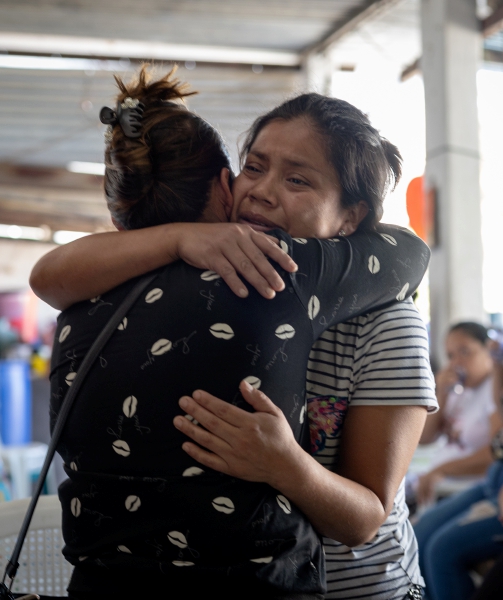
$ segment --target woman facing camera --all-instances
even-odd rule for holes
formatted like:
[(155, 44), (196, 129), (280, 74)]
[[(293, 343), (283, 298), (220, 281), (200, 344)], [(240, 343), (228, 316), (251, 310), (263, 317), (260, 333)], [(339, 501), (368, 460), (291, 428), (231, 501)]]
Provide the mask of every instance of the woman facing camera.
[[(403, 299), (417, 286), (428, 259), (427, 249), (415, 238), (395, 227), (375, 231), (387, 185), (399, 172), (399, 152), (373, 129), (364, 115), (347, 103), (312, 94), (293, 99), (260, 125), (247, 149), (246, 165), (229, 192), (225, 165), (207, 173), (208, 187), (198, 220), (224, 222), (229, 215), (240, 225), (178, 224), (83, 239), (44, 258), (33, 274), (32, 287), (45, 299), (61, 296), (59, 306), (101, 293), (125, 280), (182, 256), (201, 269), (219, 269), (239, 294), (243, 287), (232, 266), (236, 264), (261, 286), (269, 280), (273, 289), (262, 289), (270, 301), (247, 289), (240, 300), (219, 282), (217, 274), (198, 271), (179, 262), (162, 270), (154, 287), (128, 317), (127, 327), (113, 337), (103, 370), (95, 369), (61, 448), (70, 479), (61, 489), (68, 557), (77, 566), (70, 590), (80, 598), (98, 589), (116, 589), (119, 573), (147, 575), (154, 592), (168, 581), (198, 595), (210, 585), (230, 597), (262, 594), (266, 597), (313, 597), (323, 589), (321, 555), (297, 505), (320, 532), (340, 541), (331, 546), (385, 543), (387, 556), (380, 577), (369, 576), (372, 591), (389, 588), (388, 565), (401, 564), (403, 574), (391, 583), (398, 599), (421, 580), (413, 564), (413, 540), (406, 527), (403, 509), (397, 517), (394, 500), (423, 426), (427, 406), (434, 406), (421, 324), (410, 306), (368, 314), (369, 310)], [(123, 89), (120, 104), (130, 97), (143, 105), (139, 139), (128, 140), (120, 123), (114, 123), (107, 168), (106, 191), (114, 219), (124, 229), (172, 220), (163, 216), (160, 206), (171, 197), (172, 185), (164, 182), (174, 156), (155, 147), (174, 131), (192, 135), (186, 168), (178, 167), (176, 179), (195, 177), (200, 133), (176, 122), (199, 119), (179, 106), (166, 103), (174, 97), (164, 92), (152, 95), (143, 75), (138, 86)], [(199, 466), (183, 449), (175, 400), (199, 387), (225, 399), (233, 418), (258, 420), (252, 430), (263, 431), (264, 449), (252, 439), (248, 450), (263, 462), (264, 450), (272, 460), (261, 473), (232, 473), (231, 479)], [(337, 474), (323, 468), (306, 451), (305, 361), (312, 342), (331, 324), (354, 317), (344, 332), (346, 349), (323, 359), (326, 369), (336, 354), (347, 374), (340, 394), (333, 385), (323, 399), (309, 388), (326, 419), (322, 452), (332, 463), (344, 422), (343, 450)], [(80, 304), (64, 312), (57, 331), (64, 345), (55, 349), (52, 379), (55, 412), (68, 372), (73, 372), (94, 334), (86, 316), (105, 315), (129, 283), (91, 302)], [(412, 393), (382, 388), (383, 377), (372, 375), (379, 362), (389, 375), (417, 383)], [(281, 279), (275, 281), (259, 248), (276, 253)], [(276, 405), (257, 405), (254, 388), (238, 382), (244, 378), (274, 398)], [(160, 133), (147, 127), (154, 108), (169, 116)], [(275, 246), (261, 234), (273, 230), (283, 250), (299, 265), (298, 274)], [(84, 323), (79, 350), (66, 332), (75, 330), (71, 321)], [(141, 498), (136, 511), (117, 512), (123, 498)], [(137, 164), (121, 150), (146, 145)], [(295, 489), (289, 484), (293, 499), (283, 492), (295, 466)], [(135, 460), (131, 462), (133, 438), (141, 441)], [(329, 572), (329, 597), (339, 597)], [(415, 246), (408, 258), (401, 250), (408, 242)], [(398, 531), (402, 540), (391, 549), (389, 544)], [(263, 410), (249, 414), (246, 401)], [(268, 432), (258, 425), (264, 419), (273, 426)], [(338, 571), (352, 568), (345, 556)], [(174, 197), (184, 206), (185, 196), (178, 191)], [(331, 385), (329, 373), (324, 378), (325, 391)], [(220, 236), (226, 229), (232, 233), (222, 242)], [(108, 257), (100, 266), (95, 257)], [(415, 335), (420, 347), (409, 343)]]
[(493, 397), (493, 363), (490, 352), (487, 328), (477, 322), (460, 322), (451, 326), (446, 338), (446, 351), (449, 362), (447, 366), (438, 373), (436, 379), (437, 396), (440, 408), (438, 412), (427, 419), (420, 443), (432, 443), (443, 435), (446, 443), (436, 451), (432, 468), (420, 477), (417, 483), (417, 495), (419, 503), (427, 503), (432, 501), (436, 487), (445, 477), (482, 477), (492, 461), (490, 446), (491, 439), (503, 424)]

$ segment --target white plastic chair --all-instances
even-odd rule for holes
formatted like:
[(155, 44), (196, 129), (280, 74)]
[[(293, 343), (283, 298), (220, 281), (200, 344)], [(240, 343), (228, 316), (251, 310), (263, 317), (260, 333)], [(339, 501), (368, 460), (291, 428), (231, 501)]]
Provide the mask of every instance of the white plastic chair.
[[(30, 592), (51, 596), (67, 596), (66, 590), (72, 571), (72, 567), (64, 558), (62, 554), (63, 543), (61, 528), (61, 506), (57, 495), (40, 496), (23, 548), (19, 562), (20, 564), (14, 583), (12, 591), (16, 593), (26, 593)], [(0, 503), (0, 576), (5, 570), (8, 560), (11, 556), (30, 498)]]

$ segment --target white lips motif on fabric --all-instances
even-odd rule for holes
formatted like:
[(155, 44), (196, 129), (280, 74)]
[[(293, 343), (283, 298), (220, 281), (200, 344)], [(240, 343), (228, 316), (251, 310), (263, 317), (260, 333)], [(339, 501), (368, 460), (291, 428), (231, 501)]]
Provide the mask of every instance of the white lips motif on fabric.
[(291, 325), (287, 324), (283, 324), (283, 325), (278, 326), (276, 330), (275, 331), (275, 335), (280, 339), (289, 339), (293, 338), (295, 334), (295, 330), (294, 329)]
[(226, 340), (230, 340), (234, 336), (234, 332), (230, 326), (224, 323), (216, 323), (210, 327), (209, 331), (214, 337)]
[(117, 329), (120, 330), (125, 330), (127, 327), (128, 321), (127, 317), (124, 317), (124, 318), (120, 324), (118, 325)]
[(307, 239), (303, 238), (293, 238), (294, 241), (300, 244), (307, 244)]
[(61, 331), (58, 339), (60, 343), (64, 342), (70, 333), (71, 331), (71, 326), (69, 325), (65, 325)]
[(118, 547), (117, 545), (117, 550), (122, 553), (132, 554), (131, 550), (127, 547), (123, 545), (119, 545)]
[(299, 419), (300, 424), (303, 424), (305, 418), (306, 406), (304, 405), (301, 410), (300, 412)]
[(283, 251), (288, 254), (289, 250), (289, 248), (287, 244), (284, 240), (280, 240), (280, 246)]
[(181, 567), (188, 567), (193, 566), (196, 564), (194, 562), (186, 561), (180, 561), (174, 560), (176, 561), (172, 561), (172, 563), (174, 566)]
[(209, 270), (203, 272), (200, 276), (202, 280), (207, 281), (211, 281), (216, 280), (221, 278), (221, 276), (217, 273), (213, 271)]
[(176, 531), (170, 531), (167, 536), (169, 541), (173, 544), (183, 549), (188, 547), (188, 543), (186, 538), (184, 534), (180, 532)]
[(145, 302), (150, 304), (155, 302), (159, 300), (162, 296), (163, 294), (163, 290), (159, 288), (155, 288), (151, 290), (150, 290), (145, 297)]
[(278, 504), (283, 511), (287, 514), (291, 514), (292, 510), (290, 502), (285, 496), (281, 495), (277, 495), (276, 498)]
[(380, 263), (377, 257), (373, 255), (372, 254), (369, 258), (368, 263), (368, 268), (371, 273), (374, 274), (378, 273), (380, 270)]
[(126, 498), (125, 503), (126, 510), (130, 512), (135, 512), (139, 509), (141, 505), (141, 501), (139, 497), (135, 495), (131, 495)]
[(81, 513), (81, 503), (79, 499), (79, 498), (74, 497), (76, 498), (72, 498), (70, 505), (71, 511), (74, 517), (79, 517)]
[(113, 442), (113, 449), (116, 453), (120, 455), (120, 456), (127, 457), (130, 455), (130, 448), (127, 442), (123, 440), (117, 440)]
[(65, 379), (65, 383), (66, 382), (68, 386), (71, 386), (77, 374), (76, 372), (71, 372), (69, 373), (68, 373)]
[(254, 559), (250, 559), (250, 561), (255, 563), (262, 564), (268, 564), (273, 561), (273, 556), (270, 556), (266, 557), (258, 558)]
[(254, 376), (249, 376), (244, 379), (244, 381), (245, 381), (251, 386), (256, 389), (260, 389), (261, 384), (261, 380), (258, 378)]
[(388, 234), (380, 234), (382, 238), (392, 245), (395, 246), (397, 246), (397, 242), (395, 238), (392, 236)]
[(205, 472), (201, 468), (194, 466), (188, 468), (183, 471), (182, 476), (186, 477), (190, 477), (199, 475)]
[(402, 301), (405, 299), (407, 292), (409, 288), (409, 283), (406, 283), (402, 288), (398, 295), (397, 294), (396, 298), (398, 301)]
[(136, 397), (131, 395), (126, 398), (123, 403), (123, 412), (125, 416), (129, 418), (133, 417), (136, 412), (137, 408), (138, 402)]
[(76, 463), (72, 461), (70, 464), (70, 466), (71, 470), (76, 471), (78, 470), (77, 464)]
[(227, 514), (231, 514), (235, 509), (233, 502), (229, 498), (223, 497), (217, 497), (212, 501), (212, 505), (214, 509), (220, 512)]
[(152, 355), (157, 356), (163, 355), (172, 349), (172, 342), (169, 340), (163, 338), (156, 341), (153, 345), (150, 351)]
[(313, 295), (310, 299), (308, 305), (308, 315), (311, 320), (312, 320), (318, 315), (320, 308), (320, 302), (317, 296)]

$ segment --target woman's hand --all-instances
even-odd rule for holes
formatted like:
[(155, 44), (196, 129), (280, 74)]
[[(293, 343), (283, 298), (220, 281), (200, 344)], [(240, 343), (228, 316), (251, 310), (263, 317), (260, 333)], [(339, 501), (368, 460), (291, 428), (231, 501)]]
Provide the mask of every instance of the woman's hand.
[(430, 504), (434, 500), (435, 494), (435, 489), (438, 483), (443, 479), (443, 475), (439, 471), (433, 470), (418, 477), (418, 485), (416, 494), (417, 496), (418, 503), (422, 505)]
[(193, 458), (205, 466), (229, 475), (250, 481), (268, 483), (274, 487), (280, 487), (279, 479), (297, 459), (295, 457), (305, 454), (295, 440), (291, 429), (282, 411), (264, 394), (244, 381), (239, 385), (243, 397), (257, 412), (249, 413), (200, 390), (194, 392), (193, 397), (183, 396), (179, 403), (182, 409), (202, 425), (204, 429), (179, 416), (174, 419), (174, 426), (200, 445), (189, 442), (183, 443), (183, 449)]
[(214, 271), (220, 275), (235, 294), (244, 297), (248, 295), (248, 291), (242, 282), (238, 274), (251, 284), (264, 298), (274, 298), (275, 292), (284, 290), (285, 284), (273, 266), (269, 263), (268, 258), (272, 259), (288, 272), (294, 272), (298, 266), (279, 246), (276, 238), (254, 230), (246, 225), (223, 223), (221, 224), (178, 224), (183, 231), (178, 238), (177, 254), (181, 259), (195, 267)]

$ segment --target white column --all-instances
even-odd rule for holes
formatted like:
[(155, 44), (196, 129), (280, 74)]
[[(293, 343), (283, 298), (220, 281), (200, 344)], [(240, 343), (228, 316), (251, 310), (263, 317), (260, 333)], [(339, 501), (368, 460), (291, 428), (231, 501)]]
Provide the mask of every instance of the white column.
[(422, 35), (423, 51), (422, 60), (426, 105), (426, 144), (427, 150), (426, 185), (437, 190), (437, 217), (438, 245), (433, 249), (430, 273), (431, 328), (432, 354), (435, 361), (441, 361), (444, 355), (443, 340), (449, 324), (459, 320), (485, 320), (482, 295), (482, 249), (480, 203), (478, 130), (476, 76), (482, 44), (475, 0), (422, 0)]

